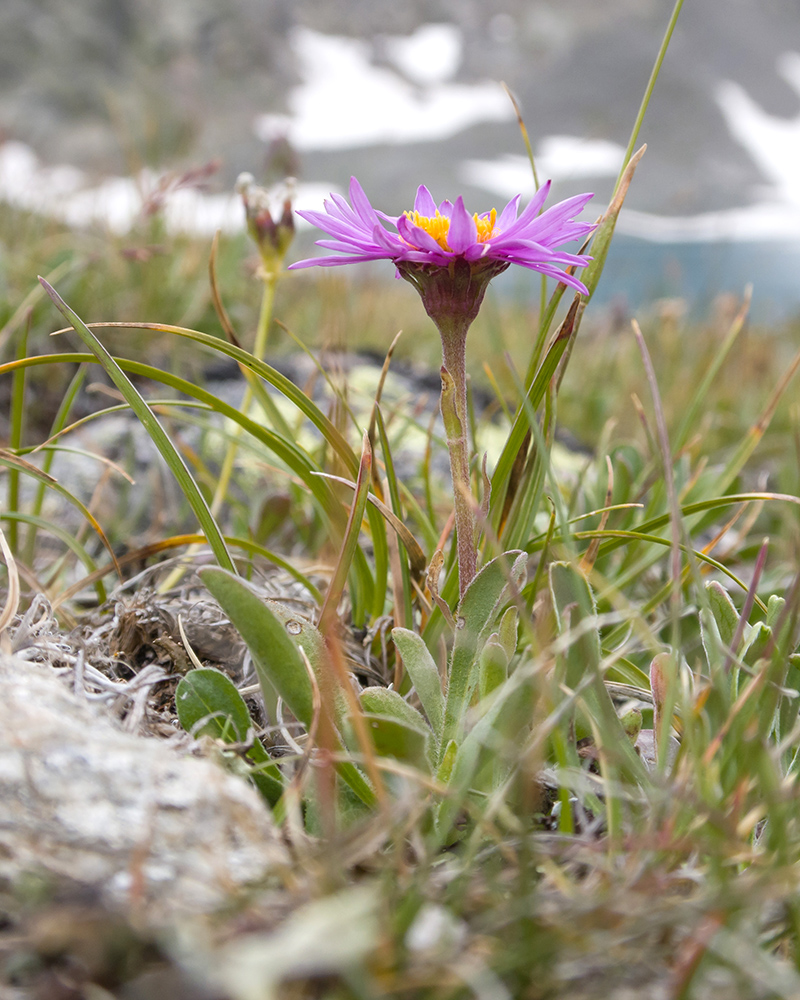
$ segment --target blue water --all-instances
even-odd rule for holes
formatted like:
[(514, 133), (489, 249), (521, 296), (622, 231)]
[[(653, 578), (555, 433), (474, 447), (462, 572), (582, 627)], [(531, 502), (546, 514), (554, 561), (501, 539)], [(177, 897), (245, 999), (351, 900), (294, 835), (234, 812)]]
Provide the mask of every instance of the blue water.
[[(705, 243), (657, 243), (618, 234), (613, 239), (604, 271), (593, 301), (595, 305), (619, 304), (634, 312), (650, 305), (657, 299), (678, 297), (686, 300), (691, 318), (701, 318), (707, 314), (716, 297), (723, 293), (741, 295), (748, 284), (754, 285), (751, 320), (762, 323), (800, 317), (800, 233), (797, 242), (780, 241)], [(506, 290), (516, 296), (538, 295), (538, 285), (517, 268), (503, 276)]]

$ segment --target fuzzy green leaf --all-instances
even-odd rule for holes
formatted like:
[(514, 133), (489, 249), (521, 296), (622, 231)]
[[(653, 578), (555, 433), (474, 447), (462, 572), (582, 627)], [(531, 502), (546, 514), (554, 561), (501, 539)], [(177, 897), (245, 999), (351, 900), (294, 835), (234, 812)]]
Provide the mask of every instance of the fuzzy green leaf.
[(395, 717), (423, 733), (430, 734), (430, 728), (421, 714), (417, 709), (407, 703), (398, 692), (384, 687), (374, 686), (365, 689), (361, 692), (360, 699), (364, 712)]
[(381, 687), (368, 687), (361, 692), (360, 699), (367, 727), (370, 733), (377, 753), (381, 756), (391, 756), (430, 770), (433, 763), (432, 750), (434, 742), (430, 728), (421, 714), (395, 691)]
[(501, 781), (507, 761), (504, 756), (512, 757), (530, 723), (532, 690), (531, 679), (515, 673), (503, 688), (496, 693), (487, 710), (456, 749), (454, 743), (448, 744), (437, 776), (451, 787), (451, 794), (441, 802), (436, 817), (436, 829), (442, 843), (447, 842), (454, 822), (482, 766), (487, 763), (491, 764), (491, 773), (496, 781)]
[(186, 731), (196, 735), (206, 735), (232, 743), (244, 741), (252, 724), (251, 717), (242, 697), (229, 677), (214, 668), (198, 668), (189, 672), (179, 682), (176, 692), (176, 708), (180, 723)]
[(527, 554), (513, 549), (486, 564), (471, 582), (465, 592), (457, 610), (455, 638), (450, 663), (443, 735), (443, 744), (459, 737), (470, 695), (477, 682), (477, 661), (484, 644), (496, 625), (498, 615), (509, 596), (510, 585), (521, 587), (526, 572)]
[[(800, 695), (795, 694), (791, 696), (784, 694), (781, 700), (779, 714), (779, 737), (784, 740), (796, 723), (800, 706)], [(789, 654), (785, 682), (785, 687), (796, 692), (800, 691), (800, 653)]]
[(597, 614), (593, 593), (585, 577), (574, 565), (557, 561), (549, 567), (551, 597), (559, 634), (566, 636), (572, 634), (576, 637), (558, 658), (563, 682), (573, 691), (581, 690), (581, 698), (587, 708), (592, 730), (596, 726), (601, 738), (604, 750), (628, 779), (637, 780), (644, 776), (643, 765), (625, 734), (602, 676), (602, 655), (600, 639), (597, 627), (587, 627)]
[(267, 705), (274, 711), (276, 693), (280, 696), (297, 719), (307, 726), (311, 724), (313, 712), (312, 685), (305, 666), (295, 644), (287, 633), (287, 626), (246, 582), (219, 568), (209, 567), (199, 571), (201, 579), (240, 633), (250, 651)]
[(710, 581), (706, 586), (706, 591), (711, 609), (719, 631), (720, 637), (725, 646), (729, 648), (736, 631), (740, 616), (727, 591), (718, 581)]
[[(242, 636), (251, 653), (268, 711), (275, 712), (276, 703), (275, 694), (279, 695), (298, 720), (308, 727), (311, 723), (313, 714), (313, 697), (311, 680), (299, 652), (299, 645), (307, 652), (312, 668), (321, 666), (321, 640), (313, 627), (294, 616), (282, 620), (245, 581), (216, 567), (207, 567), (198, 574)], [(374, 792), (355, 766), (345, 761), (336, 765), (338, 773), (362, 801), (374, 806)], [(338, 698), (334, 710), (338, 713), (341, 702)]]
[(771, 628), (775, 627), (786, 603), (785, 599), (777, 595), (771, 595), (768, 601), (766, 620), (766, 625)]
[[(176, 692), (176, 708), (180, 723), (186, 731), (198, 735), (207, 735), (228, 743), (243, 742), (252, 726), (252, 719), (243, 698), (229, 677), (215, 668), (199, 668), (189, 672), (179, 683)], [(260, 740), (256, 739), (246, 755), (257, 768), (250, 776), (259, 790), (271, 804), (277, 802), (283, 791), (283, 780), (279, 769), (271, 761)]]
[(508, 658), (505, 649), (499, 639), (498, 633), (493, 633), (487, 641), (480, 654), (479, 661), (479, 696), (482, 701), (507, 679), (508, 671)]
[(509, 663), (516, 652), (518, 636), (518, 612), (516, 607), (512, 606), (505, 611), (501, 619), (498, 629), (499, 640), (505, 651)]
[(437, 737), (441, 736), (444, 717), (444, 700), (439, 673), (435, 662), (427, 646), (418, 634), (408, 629), (398, 627), (392, 630), (392, 637), (402, 657), (405, 668), (413, 684), (424, 710)]

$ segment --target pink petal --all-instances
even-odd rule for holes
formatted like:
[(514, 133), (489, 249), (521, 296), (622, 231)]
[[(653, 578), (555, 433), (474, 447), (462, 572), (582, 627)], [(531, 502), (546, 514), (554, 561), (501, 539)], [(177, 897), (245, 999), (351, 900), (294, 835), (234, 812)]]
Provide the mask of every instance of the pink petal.
[(514, 259), (512, 263), (529, 268), (550, 277), (552, 277), (559, 282), (572, 287), (584, 294), (588, 294), (588, 290), (584, 284), (574, 276), (565, 273), (557, 268), (539, 264), (534, 265), (530, 264), (525, 261)]
[(593, 196), (592, 194), (583, 194), (572, 197), (549, 208), (530, 224), (531, 236), (535, 236), (541, 243), (546, 238), (555, 238), (555, 242), (566, 242), (569, 236), (561, 240), (557, 238), (560, 229), (584, 224), (574, 222), (574, 218), (585, 206)]
[(314, 258), (302, 260), (289, 265), (287, 269), (299, 269), (314, 266), (320, 266), (327, 267), (343, 265), (353, 263), (359, 263), (366, 260), (382, 259), (380, 255), (360, 255), (356, 256), (331, 256)]
[(447, 242), (454, 254), (462, 254), (477, 242), (477, 230), (474, 218), (467, 211), (463, 202), (463, 198), (459, 195), (453, 207), (447, 239)]
[(373, 225), (376, 220), (376, 213), (356, 177), (351, 177), (350, 184), (350, 199), (357, 215), (368, 225)]
[(361, 224), (356, 225), (319, 213), (309, 211), (303, 213), (303, 217), (328, 234), (347, 241), (362, 240), (371, 236), (370, 232)]
[(398, 221), (398, 231), (403, 238), (416, 249), (441, 253), (442, 249), (433, 237), (423, 229), (411, 223), (407, 216), (403, 216)]
[(343, 252), (349, 254), (356, 252), (370, 252), (382, 249), (376, 243), (367, 241), (357, 242), (356, 241), (348, 242), (333, 240), (319, 240), (314, 243), (320, 247), (338, 252)]
[(392, 233), (388, 233), (381, 225), (377, 224), (372, 231), (372, 239), (376, 246), (383, 248), (386, 256), (393, 256), (402, 251), (403, 245), (399, 237)]
[(517, 195), (511, 199), (502, 211), (496, 221), (495, 228), (502, 233), (507, 228), (516, 220), (520, 195)]
[(436, 215), (437, 207), (428, 188), (424, 185), (420, 185), (417, 191), (414, 204), (414, 209), (421, 215), (425, 217), (433, 217)]
[(533, 220), (537, 217), (546, 199), (552, 182), (548, 180), (536, 193), (532, 199), (525, 208), (519, 217), (506, 231), (509, 235), (513, 233), (516, 234), (520, 229), (525, 227)]
[(332, 192), (330, 198), (336, 208), (331, 207), (331, 203), (327, 200), (324, 203), (325, 210), (330, 214), (348, 222), (354, 223), (359, 221), (357, 216), (348, 202), (338, 193)]
[(450, 218), (452, 213), (453, 205), (449, 200), (445, 200), (438, 206), (438, 210), (442, 216)]

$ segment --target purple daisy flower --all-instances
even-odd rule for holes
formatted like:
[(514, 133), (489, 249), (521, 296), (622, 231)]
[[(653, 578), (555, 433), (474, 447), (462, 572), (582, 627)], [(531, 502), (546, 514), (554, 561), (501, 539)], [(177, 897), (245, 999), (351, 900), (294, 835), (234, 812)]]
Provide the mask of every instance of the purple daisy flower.
[[(299, 215), (334, 238), (317, 241), (317, 245), (335, 252), (331, 256), (307, 259), (290, 265), (293, 269), (315, 266), (335, 266), (369, 260), (388, 259), (394, 262), (403, 277), (419, 269), (402, 265), (422, 265), (431, 268), (449, 268), (457, 260), (467, 261), (473, 271), (492, 270), (493, 276), (513, 263), (532, 269), (587, 293), (585, 285), (562, 267), (585, 267), (591, 258), (585, 255), (568, 253), (558, 249), (565, 243), (584, 237), (594, 229), (593, 225), (574, 220), (593, 195), (587, 194), (576, 195), (541, 212), (551, 185), (548, 181), (518, 216), (519, 196), (514, 197), (499, 214), (495, 211), (470, 216), (460, 195), (453, 204), (446, 200), (437, 205), (424, 184), (418, 188), (413, 210), (396, 217), (377, 212), (372, 206), (358, 181), (352, 177), (350, 185), (351, 206), (341, 195), (333, 194), (324, 204), (324, 211), (299, 211)], [(387, 229), (385, 223), (392, 225), (396, 232)]]
[(558, 248), (593, 231), (594, 226), (574, 219), (593, 195), (581, 194), (542, 211), (550, 186), (549, 182), (540, 189), (522, 213), (518, 214), (520, 196), (513, 198), (500, 213), (468, 214), (460, 195), (454, 203), (445, 200), (437, 206), (425, 185), (418, 188), (413, 210), (394, 217), (375, 211), (355, 177), (350, 180), (350, 202), (335, 193), (324, 204), (324, 211), (302, 211), (298, 214), (334, 238), (317, 241), (319, 246), (334, 252), (331, 256), (308, 259), (289, 265), (293, 269), (315, 266), (333, 266), (385, 258), (394, 262), (398, 275), (416, 287), (427, 313), (439, 329), (443, 351), (441, 408), (450, 455), (459, 564), (459, 588), (462, 596), (477, 570), (477, 524), (471, 498), (470, 458), (467, 442), (467, 394), (466, 337), (492, 278), (516, 263), (588, 294), (584, 283), (563, 268), (586, 267), (591, 257), (568, 253)]

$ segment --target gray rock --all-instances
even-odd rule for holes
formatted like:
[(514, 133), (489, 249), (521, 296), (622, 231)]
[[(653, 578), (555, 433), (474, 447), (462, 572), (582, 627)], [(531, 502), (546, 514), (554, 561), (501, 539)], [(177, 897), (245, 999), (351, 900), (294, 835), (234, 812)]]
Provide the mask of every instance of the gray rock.
[(255, 790), (239, 777), (226, 772), (212, 760), (192, 757), (162, 741), (123, 733), (120, 726), (71, 694), (53, 670), (5, 656), (0, 657), (0, 879), (13, 881), (28, 871), (66, 878), (98, 889), (105, 903), (151, 925), (163, 925), (184, 917), (207, 914), (225, 904), (233, 895), (287, 862), (287, 853), (269, 813)]

